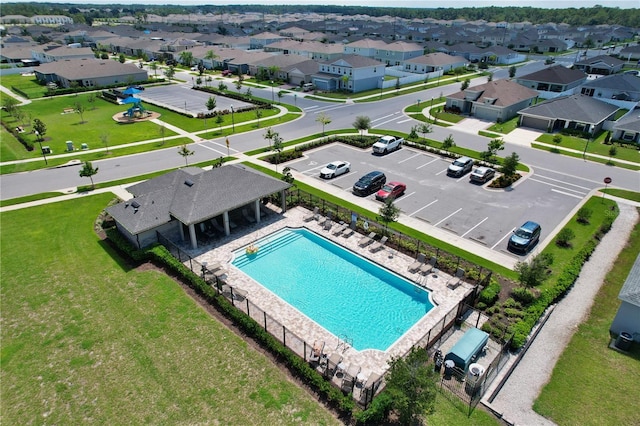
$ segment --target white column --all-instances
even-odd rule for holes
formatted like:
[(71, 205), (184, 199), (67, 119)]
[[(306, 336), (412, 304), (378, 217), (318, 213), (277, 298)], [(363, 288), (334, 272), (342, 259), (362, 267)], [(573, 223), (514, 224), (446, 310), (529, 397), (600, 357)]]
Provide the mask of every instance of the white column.
[(179, 231), (181, 239), (181, 241), (185, 241), (184, 227), (183, 226), (182, 222), (178, 222)]
[(197, 249), (197, 241), (195, 228), (194, 224), (190, 224), (189, 227), (189, 231), (192, 249)]
[(228, 211), (225, 211), (223, 214), (223, 224), (225, 232), (225, 235), (228, 236), (230, 235), (230, 231), (229, 218)]
[(254, 202), (254, 213), (256, 221), (256, 223), (259, 223), (261, 218), (260, 211), (260, 201), (259, 199)]

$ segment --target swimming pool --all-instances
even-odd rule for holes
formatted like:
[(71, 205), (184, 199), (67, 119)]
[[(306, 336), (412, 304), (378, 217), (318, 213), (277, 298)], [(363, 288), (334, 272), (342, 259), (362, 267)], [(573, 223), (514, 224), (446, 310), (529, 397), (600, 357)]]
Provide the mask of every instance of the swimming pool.
[(247, 255), (245, 248), (235, 251), (233, 265), (276, 295), (336, 336), (352, 338), (353, 346), (356, 350), (371, 349), (386, 350), (400, 337), (433, 308), (429, 292), (398, 275), (306, 229), (284, 229), (261, 239), (253, 244), (259, 248), (256, 254)]

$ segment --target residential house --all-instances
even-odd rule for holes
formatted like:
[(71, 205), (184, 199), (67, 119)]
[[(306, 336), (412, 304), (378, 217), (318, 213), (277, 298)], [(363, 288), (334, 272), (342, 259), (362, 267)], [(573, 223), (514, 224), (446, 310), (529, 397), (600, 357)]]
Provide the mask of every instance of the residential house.
[(285, 81), (289, 81), (286, 72), (282, 70), (290, 68), (288, 67), (310, 60), (304, 56), (298, 55), (273, 55), (273, 54), (265, 58), (258, 58), (247, 65), (249, 65), (248, 74), (256, 77), (260, 72), (261, 69), (265, 69), (274, 80)]
[(403, 70), (408, 72), (424, 74), (425, 73), (440, 71), (444, 73), (456, 68), (463, 67), (467, 67), (469, 63), (468, 60), (461, 56), (454, 56), (439, 52), (436, 52), (410, 59), (403, 62)]
[(636, 259), (618, 295), (621, 303), (610, 327), (610, 332), (615, 335), (625, 332), (630, 334), (635, 342), (640, 342), (640, 254)]
[(62, 15), (34, 15), (31, 19), (31, 23), (35, 24), (46, 25), (58, 25), (73, 24), (73, 19), (70, 17)]
[(274, 52), (289, 55), (299, 55), (309, 59), (313, 59), (321, 61), (326, 61), (335, 59), (343, 55), (343, 47), (338, 44), (332, 44), (310, 41), (303, 42), (294, 40), (285, 40), (273, 43), (265, 47), (264, 52)]
[(423, 47), (417, 44), (401, 41), (397, 41), (377, 48), (373, 58), (390, 66), (396, 66), (400, 65), (405, 61), (423, 55)]
[(501, 64), (506, 65), (524, 61), (526, 59), (526, 55), (524, 55), (502, 46), (479, 47), (471, 43), (461, 43), (447, 48), (447, 54), (458, 56), (462, 56), (473, 63), (482, 62)]
[(195, 167), (183, 168), (132, 186), (127, 189), (135, 196), (130, 200), (109, 207), (105, 210), (115, 221), (117, 229), (135, 246), (141, 248), (157, 242), (157, 232), (167, 235), (177, 235), (194, 249), (198, 247), (199, 241), (208, 238), (210, 232), (215, 232), (211, 221), (216, 221), (215, 227), (223, 229), (223, 234), (228, 236), (236, 225), (243, 222), (247, 213), (254, 217), (256, 223), (261, 220), (261, 213), (260, 203), (264, 198), (274, 194), (281, 194), (283, 212), (286, 208), (284, 193), (291, 185), (281, 180), (269, 176), (255, 170), (238, 165), (227, 165), (206, 171)]
[(466, 90), (454, 93), (446, 97), (446, 108), (481, 119), (498, 122), (503, 122), (515, 117), (520, 110), (530, 105), (538, 95), (537, 91), (523, 86), (509, 80), (498, 80), (489, 82), (476, 86), (467, 88)]
[(619, 57), (620, 58), (627, 61), (640, 61), (640, 44), (633, 45), (627, 46), (620, 50)]
[(42, 63), (46, 63), (60, 61), (64, 61), (78, 59), (94, 59), (95, 55), (91, 48), (87, 47), (73, 47), (54, 45), (45, 45), (32, 47), (31, 52), (32, 58)]
[(550, 132), (566, 129), (581, 131), (593, 135), (597, 134), (603, 127), (605, 122), (613, 119), (616, 112), (619, 108), (588, 96), (577, 94), (569, 96), (554, 98), (518, 111), (520, 118), (520, 125)]
[(33, 69), (37, 80), (44, 84), (52, 82), (56, 83), (61, 87), (69, 88), (73, 82), (77, 83), (79, 87), (91, 87), (98, 88), (118, 84), (124, 85), (136, 82), (148, 80), (148, 76), (146, 71), (131, 63), (121, 63), (117, 61), (92, 58), (93, 59), (81, 59), (65, 60), (41, 64), (39, 67)]
[(32, 23), (31, 18), (21, 15), (3, 15), (5, 16), (0, 16), (0, 23), (3, 24), (17, 25), (20, 24), (27, 24)]
[(593, 97), (621, 108), (632, 109), (640, 103), (640, 77), (632, 74), (624, 73), (600, 77), (596, 79), (586, 81), (580, 89), (580, 93), (584, 95)]
[(575, 68), (583, 71), (588, 74), (603, 75), (610, 75), (621, 71), (625, 63), (623, 60), (606, 55), (600, 55), (588, 58), (585, 58), (574, 63)]
[(386, 47), (387, 43), (381, 40), (375, 39), (366, 38), (364, 39), (358, 40), (347, 44), (343, 46), (343, 53), (346, 55), (357, 55), (367, 57), (373, 59), (376, 55), (377, 51)]
[(631, 110), (621, 118), (617, 120), (613, 127), (612, 140), (618, 140), (628, 142), (634, 142), (640, 145), (640, 108), (636, 108)]
[(287, 76), (287, 82), (292, 85), (301, 86), (306, 83), (311, 83), (314, 75), (318, 73), (319, 67), (319, 62), (310, 59), (284, 67), (279, 71)]
[(564, 96), (572, 94), (579, 90), (579, 86), (585, 82), (587, 78), (587, 74), (580, 70), (571, 69), (561, 65), (556, 65), (522, 76), (516, 77), (515, 80), (518, 84), (538, 91), (540, 97), (547, 99), (560, 96)]
[(333, 61), (320, 62), (318, 73), (313, 76), (312, 81), (317, 89), (328, 91), (343, 90), (354, 93), (377, 88), (380, 88), (383, 82), (385, 73), (385, 64), (370, 58), (358, 55), (346, 55)]
[(250, 49), (263, 49), (270, 44), (282, 40), (287, 39), (287, 37), (272, 33), (268, 32), (263, 32), (259, 34), (250, 35), (249, 40), (250, 38)]

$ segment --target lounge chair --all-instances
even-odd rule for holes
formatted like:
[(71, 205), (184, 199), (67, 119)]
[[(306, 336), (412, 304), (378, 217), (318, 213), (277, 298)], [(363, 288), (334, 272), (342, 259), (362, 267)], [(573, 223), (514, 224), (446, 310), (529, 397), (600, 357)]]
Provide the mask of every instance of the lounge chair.
[(437, 260), (435, 257), (431, 257), (428, 263), (426, 263), (419, 268), (419, 272), (424, 275), (428, 274), (429, 273), (434, 270)]
[(465, 273), (464, 269), (460, 268), (458, 268), (455, 275), (447, 281), (447, 287), (451, 289), (455, 289), (462, 283), (462, 279)]
[(215, 218), (212, 218), (210, 221), (213, 227), (220, 233), (224, 235), (225, 234), (225, 230), (224, 229), (218, 222)]
[(361, 372), (361, 367), (352, 363), (343, 373), (342, 381), (341, 385), (341, 389), (349, 392), (353, 391), (357, 379), (357, 375)]
[(256, 222), (255, 216), (250, 213), (245, 207), (243, 210), (242, 208), (242, 214), (246, 221), (250, 224), (252, 224)]
[(383, 247), (386, 243), (388, 239), (388, 237), (387, 236), (383, 236), (380, 241), (373, 243), (369, 249), (372, 252), (376, 252), (382, 249)]
[(373, 242), (376, 234), (375, 232), (371, 232), (368, 236), (362, 238), (358, 243), (359, 246), (361, 247), (365, 247)]
[(378, 388), (382, 382), (382, 375), (374, 372), (370, 374), (365, 383), (363, 384), (362, 389), (363, 390), (362, 394), (367, 398), (374, 396)]
[(328, 359), (327, 366), (325, 372), (331, 377), (335, 374), (339, 364), (340, 364), (343, 358), (341, 354), (337, 352), (333, 352)]
[(424, 263), (426, 259), (426, 258), (425, 254), (421, 253), (419, 253), (415, 261), (408, 267), (408, 271), (412, 273), (413, 273), (417, 272)]
[(332, 214), (332, 213), (330, 210), (327, 214), (326, 218), (324, 222), (324, 230), (328, 231), (329, 230), (330, 230), (333, 225)]
[(319, 207), (315, 206), (313, 211), (305, 216), (304, 215), (304, 220), (305, 222), (309, 222), (315, 219), (316, 220), (318, 219)]
[(342, 234), (345, 230), (347, 227), (347, 225), (346, 224), (342, 224), (333, 231), (333, 235), (338, 236)]
[(355, 223), (353, 223), (349, 225), (348, 228), (343, 231), (341, 235), (343, 236), (341, 237), (347, 238), (351, 237), (355, 232)]

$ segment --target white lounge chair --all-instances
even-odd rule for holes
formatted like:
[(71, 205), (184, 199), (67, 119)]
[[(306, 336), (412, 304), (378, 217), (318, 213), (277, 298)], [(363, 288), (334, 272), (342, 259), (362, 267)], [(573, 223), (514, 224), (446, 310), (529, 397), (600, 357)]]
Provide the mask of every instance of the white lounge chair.
[(386, 243), (388, 239), (388, 237), (387, 236), (383, 236), (380, 241), (373, 243), (373, 245), (368, 249), (372, 252), (376, 252), (382, 249), (383, 247)]
[(345, 230), (347, 227), (347, 225), (346, 224), (342, 224), (333, 231), (333, 235), (338, 236), (342, 234)]
[(343, 231), (341, 235), (345, 238), (349, 238), (351, 236), (355, 233), (355, 224), (353, 223), (349, 225), (347, 229)]
[(371, 232), (368, 236), (362, 238), (358, 243), (359, 246), (361, 247), (365, 247), (373, 242), (376, 234), (375, 232)]
[(323, 341), (315, 341), (310, 351), (309, 360), (311, 362), (315, 362), (319, 363), (321, 359), (322, 359), (324, 355), (323, 350), (324, 352), (325, 342)]
[(426, 257), (424, 253), (419, 253), (415, 261), (408, 267), (408, 271), (412, 273), (416, 272), (423, 266), (425, 261), (426, 261)]

